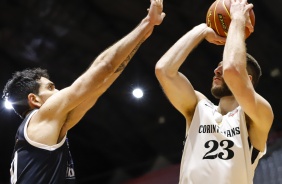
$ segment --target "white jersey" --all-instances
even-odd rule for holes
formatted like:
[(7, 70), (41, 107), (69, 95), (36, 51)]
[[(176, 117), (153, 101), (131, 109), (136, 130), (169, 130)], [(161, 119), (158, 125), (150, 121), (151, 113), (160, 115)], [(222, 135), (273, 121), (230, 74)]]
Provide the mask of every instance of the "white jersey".
[(254, 172), (259, 160), (264, 154), (264, 153), (258, 151), (249, 143), (248, 133), (244, 113), (240, 106), (223, 116), (216, 111), (218, 107), (206, 99), (200, 101), (197, 105), (190, 127), (187, 127), (186, 134), (186, 139), (183, 151), (180, 172), (180, 177), (179, 184), (202, 184), (206, 183), (213, 184), (252, 184), (253, 182)]

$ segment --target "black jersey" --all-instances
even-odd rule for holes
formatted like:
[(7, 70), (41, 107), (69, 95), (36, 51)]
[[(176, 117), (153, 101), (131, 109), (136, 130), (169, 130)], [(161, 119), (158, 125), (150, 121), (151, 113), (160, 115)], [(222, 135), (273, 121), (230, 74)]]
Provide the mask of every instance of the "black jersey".
[(10, 172), (11, 176), (11, 183), (24, 184), (71, 184), (75, 183), (75, 176), (73, 163), (71, 155), (69, 149), (68, 141), (66, 137), (59, 143), (53, 146), (49, 146), (34, 142), (27, 137), (26, 128), (29, 121), (32, 116), (38, 110), (34, 110), (24, 119), (22, 123), (19, 127), (15, 138), (16, 140)]

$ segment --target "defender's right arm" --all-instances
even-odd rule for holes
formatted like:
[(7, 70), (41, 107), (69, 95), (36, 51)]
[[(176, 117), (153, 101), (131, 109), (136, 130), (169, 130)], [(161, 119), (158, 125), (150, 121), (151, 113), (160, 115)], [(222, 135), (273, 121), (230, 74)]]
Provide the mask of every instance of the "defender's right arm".
[(35, 124), (34, 129), (38, 130), (35, 137), (37, 142), (43, 143), (48, 145), (52, 145), (58, 142), (58, 137), (62, 138), (70, 128), (77, 124), (90, 107), (94, 105), (97, 100), (107, 88), (111, 85), (134, 54), (142, 42), (150, 36), (155, 26), (161, 24), (165, 15), (163, 12), (163, 7), (162, 0), (151, 0), (151, 5), (146, 16), (136, 28), (120, 40), (107, 49), (98, 56), (87, 70), (70, 86), (54, 94), (41, 106), (39, 110), (32, 119)]

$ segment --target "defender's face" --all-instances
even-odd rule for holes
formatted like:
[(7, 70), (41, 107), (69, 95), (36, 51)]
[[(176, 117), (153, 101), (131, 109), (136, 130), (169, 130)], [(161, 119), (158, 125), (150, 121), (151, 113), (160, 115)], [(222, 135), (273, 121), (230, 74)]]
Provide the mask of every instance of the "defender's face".
[(55, 86), (53, 82), (52, 82), (48, 79), (44, 77), (41, 77), (39, 81), (38, 81), (40, 85), (38, 97), (39, 96), (41, 100), (42, 105), (46, 100), (51, 96), (57, 92), (59, 91), (55, 88)]
[(232, 93), (225, 82), (223, 78), (223, 69), (222, 62), (220, 62), (217, 67), (214, 71), (215, 75), (213, 78), (212, 86), (211, 91), (212, 94), (215, 98), (220, 99), (222, 97), (227, 96), (231, 96), (232, 94)]

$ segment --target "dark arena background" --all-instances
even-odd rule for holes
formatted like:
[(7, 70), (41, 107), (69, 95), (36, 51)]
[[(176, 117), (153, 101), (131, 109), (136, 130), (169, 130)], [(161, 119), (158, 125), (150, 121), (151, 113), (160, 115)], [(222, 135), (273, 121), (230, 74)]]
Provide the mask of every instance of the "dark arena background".
[[(143, 44), (122, 74), (86, 115), (79, 124), (69, 131), (70, 147), (74, 159), (78, 184), (177, 184), (185, 130), (185, 121), (181, 114), (177, 112), (164, 95), (154, 73), (154, 68), (157, 61), (176, 40), (193, 27), (205, 21), (206, 13), (213, 0), (164, 0), (164, 11), (166, 15), (163, 23), (156, 27), (151, 37)], [(98, 54), (131, 31), (147, 13), (147, 9), (150, 4), (150, 0), (50, 0), (46, 1), (24, 0), (0, 0), (0, 85), (2, 90), (6, 82), (14, 71), (34, 67), (40, 67), (48, 69), (52, 80), (56, 83), (57, 88), (61, 89), (71, 84), (79, 75), (85, 71)], [(256, 58), (262, 67), (263, 74), (257, 91), (271, 103), (275, 116), (274, 122), (269, 137), (267, 154), (263, 158), (259, 164), (254, 182), (256, 184), (282, 184), (282, 150), (281, 146), (282, 130), (282, 80), (281, 75), (282, 59), (282, 27), (281, 0), (270, 0), (266, 1), (248, 1), (254, 4), (255, 20), (255, 32), (246, 40), (248, 52)], [(189, 77), (195, 89), (202, 92), (215, 103), (218, 103), (210, 94), (211, 83), (214, 69), (222, 57), (223, 46), (217, 46), (203, 41), (192, 53), (181, 68), (182, 72)], [(0, 161), (0, 184), (9, 184), (9, 171), (14, 142), (15, 133), (21, 121), (11, 110), (7, 110), (1, 104), (0, 115), (0, 138), (1, 142)], [(138, 86), (144, 90), (144, 97), (139, 99), (134, 98), (131, 91)]]

